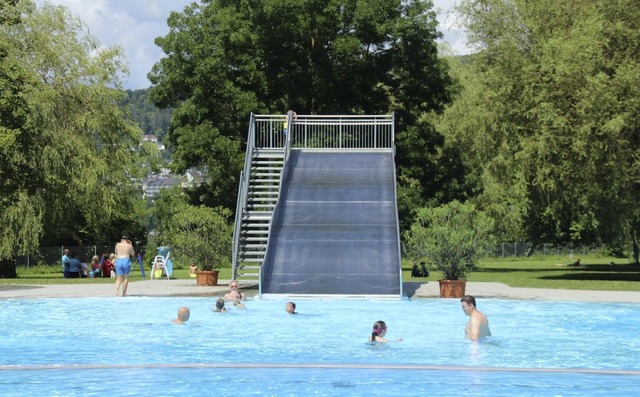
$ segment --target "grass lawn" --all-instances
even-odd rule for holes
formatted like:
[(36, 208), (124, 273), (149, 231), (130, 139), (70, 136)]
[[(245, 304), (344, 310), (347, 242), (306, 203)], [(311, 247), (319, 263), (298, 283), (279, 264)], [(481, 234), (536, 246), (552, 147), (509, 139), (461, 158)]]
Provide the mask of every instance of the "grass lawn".
[[(0, 279), (0, 285), (11, 284), (81, 284), (104, 283), (115, 283), (115, 279), (109, 278), (94, 278), (66, 279), (62, 277), (62, 272), (58, 270), (58, 266), (40, 266), (28, 268), (22, 267), (17, 268), (18, 279)], [(188, 269), (178, 269), (176, 268), (172, 277), (178, 279), (189, 279)], [(133, 282), (143, 280), (139, 267), (133, 268), (129, 280)], [(220, 273), (219, 278), (225, 280), (231, 278), (231, 267), (224, 269), (220, 269)], [(150, 276), (150, 269), (145, 269), (145, 280), (148, 280)]]
[[(499, 282), (514, 287), (561, 289), (604, 290), (640, 291), (640, 266), (629, 264), (627, 259), (604, 257), (581, 257), (581, 266), (575, 267), (559, 266), (573, 262), (564, 256), (540, 256), (528, 258), (482, 259), (479, 264), (479, 269), (469, 275), (468, 281), (475, 282)], [(420, 281), (420, 278), (411, 278), (411, 266), (407, 261), (403, 266), (403, 281)], [(441, 278), (441, 274), (433, 271), (427, 280), (437, 280)]]
[[(514, 287), (596, 290), (640, 291), (640, 266), (629, 264), (627, 259), (597, 256), (589, 257), (581, 257), (581, 267), (558, 266), (573, 262), (566, 257), (560, 256), (540, 256), (527, 258), (484, 259), (480, 261), (478, 270), (470, 274), (468, 280), (472, 282), (499, 282)], [(98, 283), (113, 283), (114, 279), (107, 278), (85, 279), (64, 279), (57, 266), (39, 266), (30, 268), (18, 267), (18, 279), (0, 279), (0, 284), (75, 284)], [(433, 281), (442, 278), (438, 272), (432, 271), (429, 278), (411, 278), (411, 264), (407, 261), (403, 262), (403, 281)], [(175, 268), (173, 277), (179, 279), (189, 279), (188, 270)], [(226, 280), (231, 278), (231, 268), (222, 268), (219, 279)], [(142, 280), (140, 268), (134, 268), (130, 281)], [(145, 276), (149, 278), (149, 268)]]

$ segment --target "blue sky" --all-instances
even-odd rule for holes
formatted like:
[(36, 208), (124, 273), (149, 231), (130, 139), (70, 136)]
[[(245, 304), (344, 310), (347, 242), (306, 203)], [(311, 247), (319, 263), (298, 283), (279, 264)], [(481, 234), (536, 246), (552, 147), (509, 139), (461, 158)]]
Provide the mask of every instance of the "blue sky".
[[(88, 26), (91, 34), (97, 38), (103, 46), (119, 45), (123, 48), (129, 67), (130, 75), (124, 82), (125, 88), (132, 89), (148, 88), (150, 84), (146, 76), (153, 66), (164, 54), (154, 43), (155, 37), (167, 35), (168, 31), (166, 21), (171, 11), (182, 11), (185, 5), (190, 4), (194, 0), (47, 0), (52, 4), (65, 6), (74, 14), (78, 15)], [(436, 9), (441, 11), (439, 14), (440, 30), (444, 35), (444, 39), (456, 54), (464, 54), (469, 52), (466, 46), (466, 37), (463, 31), (456, 26), (455, 16), (450, 13), (451, 7), (458, 1), (454, 0), (433, 0)], [(37, 5), (42, 5), (45, 0), (36, 0)]]

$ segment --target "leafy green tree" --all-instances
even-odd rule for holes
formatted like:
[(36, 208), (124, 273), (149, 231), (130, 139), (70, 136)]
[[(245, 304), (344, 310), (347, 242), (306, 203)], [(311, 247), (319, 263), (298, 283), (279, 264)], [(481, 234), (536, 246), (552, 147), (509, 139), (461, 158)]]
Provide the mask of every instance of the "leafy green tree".
[(464, 147), (465, 159), (475, 170), (479, 204), (501, 222), (503, 231), (510, 228), (534, 242), (613, 244), (637, 234), (638, 226), (639, 135), (640, 119), (640, 31), (636, 28), (640, 15), (640, 3), (634, 1), (562, 0), (486, 0), (481, 2), (463, 0), (461, 9), (478, 52), (469, 64), (462, 94), (445, 114), (441, 131)]
[(151, 248), (158, 246), (170, 245), (173, 253), (178, 260), (185, 263), (196, 262), (201, 270), (205, 270), (229, 264), (231, 252), (233, 230), (229, 221), (231, 214), (230, 210), (220, 207), (214, 208), (190, 205), (188, 195), (179, 188), (161, 189), (159, 196), (155, 201), (151, 212), (153, 233), (149, 240)]
[(465, 189), (450, 181), (459, 177), (460, 169), (440, 162), (451, 157), (442, 150), (443, 138), (421, 115), (428, 112), (441, 112), (450, 100), (452, 87), (445, 61), (439, 58), (435, 40), (440, 37), (432, 2), (423, 0), (215, 0), (206, 0), (186, 7), (182, 13), (172, 13), (168, 20), (169, 34), (155, 40), (167, 55), (153, 67), (149, 77), (152, 82), (151, 97), (159, 107), (175, 107), (168, 138), (174, 150), (174, 166), (179, 172), (194, 165), (205, 164), (212, 182), (200, 196), (200, 202), (235, 209), (237, 180), (243, 161), (242, 145), (246, 139), (248, 117), (250, 113), (283, 113), (292, 108), (300, 114), (377, 114), (396, 111), (398, 176), (404, 198), (420, 197), (418, 203), (407, 202), (403, 214), (411, 215), (411, 207), (430, 199), (438, 201), (463, 194)]
[(231, 253), (233, 229), (228, 221), (231, 215), (230, 211), (221, 207), (211, 208), (203, 205), (199, 206), (185, 205), (177, 209), (172, 221), (172, 232), (170, 240), (172, 251), (177, 259), (188, 263), (195, 262), (201, 270), (210, 270), (222, 267), (229, 267), (231, 263)]
[(444, 280), (455, 280), (466, 279), (469, 273), (477, 268), (477, 262), (486, 247), (494, 242), (491, 232), (493, 228), (493, 220), (481, 211), (477, 210), (474, 204), (468, 202), (463, 204), (455, 200), (447, 204), (437, 207), (424, 207), (419, 209), (415, 220), (406, 236), (406, 249), (412, 259), (417, 260), (425, 258), (433, 265), (435, 269), (441, 272)]
[(130, 177), (136, 176), (135, 155), (131, 148), (137, 146), (140, 133), (119, 107), (127, 93), (121, 87), (120, 78), (126, 71), (120, 48), (102, 48), (80, 20), (63, 7), (56, 7), (46, 3), (40, 10), (30, 1), (11, 1), (2, 3), (0, 31), (0, 174), (0, 222), (3, 226), (0, 236), (0, 258), (10, 258), (17, 254), (34, 253), (40, 244), (83, 243), (110, 240), (123, 231), (131, 234), (143, 232), (137, 222), (140, 196), (130, 182)]

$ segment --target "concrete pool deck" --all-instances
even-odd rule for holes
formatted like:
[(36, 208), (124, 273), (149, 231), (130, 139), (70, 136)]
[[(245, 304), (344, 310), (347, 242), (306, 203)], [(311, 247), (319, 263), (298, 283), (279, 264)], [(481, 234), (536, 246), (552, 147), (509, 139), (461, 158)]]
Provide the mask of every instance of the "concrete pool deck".
[[(630, 291), (607, 291), (552, 289), (522, 288), (514, 288), (501, 283), (485, 282), (468, 282), (466, 289), (467, 294), (480, 298), (490, 298), (540, 300), (640, 303), (640, 292)], [(0, 299), (17, 298), (73, 298), (96, 297), (110, 297), (115, 295), (114, 283), (107, 284), (67, 284), (45, 285), (28, 285), (16, 284), (0, 285)], [(219, 280), (219, 285), (211, 287), (197, 286), (195, 279), (156, 279), (130, 282), (127, 295), (134, 297), (147, 296), (223, 296), (228, 290), (229, 280)], [(439, 288), (437, 280), (427, 282), (403, 282), (403, 288), (404, 294), (413, 298), (439, 298)], [(256, 283), (246, 284), (240, 283), (242, 289), (250, 298), (258, 293)]]

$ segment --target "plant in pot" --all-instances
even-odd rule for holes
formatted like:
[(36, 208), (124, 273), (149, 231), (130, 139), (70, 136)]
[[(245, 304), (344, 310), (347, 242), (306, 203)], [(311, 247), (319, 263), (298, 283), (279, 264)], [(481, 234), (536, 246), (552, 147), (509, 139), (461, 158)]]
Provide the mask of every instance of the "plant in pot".
[(189, 263), (195, 263), (198, 267), (196, 274), (197, 285), (217, 285), (218, 276), (220, 267), (224, 267), (230, 265), (231, 251), (231, 238), (233, 231), (231, 225), (227, 220), (231, 215), (230, 210), (220, 207), (214, 208), (202, 206), (184, 205), (180, 206), (174, 214), (172, 225), (174, 234), (170, 240), (176, 260)]
[(493, 220), (481, 211), (477, 210), (474, 204), (468, 202), (462, 203), (456, 200), (438, 207), (424, 207), (419, 209), (415, 220), (405, 236), (405, 244), (407, 252), (412, 259), (418, 260), (425, 258), (433, 268), (442, 274), (443, 279), (439, 280), (441, 297), (464, 297), (467, 277), (472, 271), (477, 270), (477, 261), (482, 248), (493, 243), (494, 239), (491, 233), (494, 224)]

